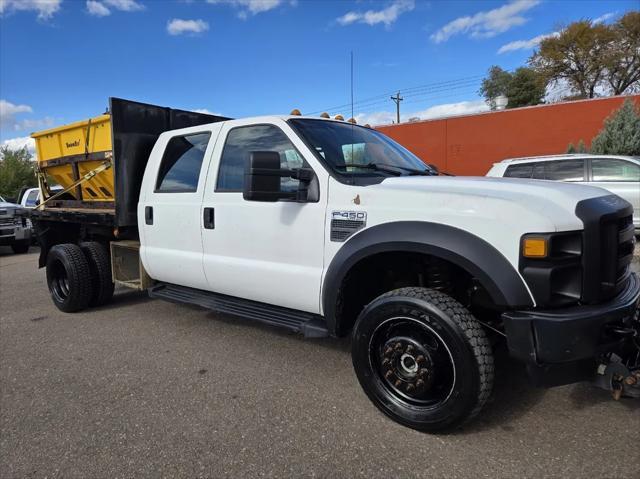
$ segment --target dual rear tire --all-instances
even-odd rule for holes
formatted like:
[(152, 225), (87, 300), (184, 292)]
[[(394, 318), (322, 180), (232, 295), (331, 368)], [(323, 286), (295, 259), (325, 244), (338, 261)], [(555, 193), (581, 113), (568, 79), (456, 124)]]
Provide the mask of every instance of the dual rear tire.
[(49, 252), (47, 259), (46, 272), (48, 286), (53, 302), (58, 309), (64, 312), (78, 312), (90, 306), (98, 306), (109, 302), (113, 294), (114, 287), (111, 276), (111, 270), (109, 254), (105, 246), (97, 242), (84, 242), (79, 245), (73, 244), (62, 244), (54, 246)]

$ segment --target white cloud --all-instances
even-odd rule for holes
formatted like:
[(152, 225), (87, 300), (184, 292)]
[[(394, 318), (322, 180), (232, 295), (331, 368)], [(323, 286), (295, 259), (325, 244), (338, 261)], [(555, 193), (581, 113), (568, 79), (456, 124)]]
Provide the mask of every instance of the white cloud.
[[(401, 115), (401, 121), (406, 123), (409, 119), (418, 118), (421, 120), (440, 118), (470, 114), (488, 111), (489, 107), (484, 100), (477, 100), (473, 101), (466, 101), (432, 106), (424, 110), (411, 112)], [(396, 113), (391, 111), (380, 111), (382, 112), (364, 113), (356, 114), (356, 119), (359, 124), (365, 124), (376, 125), (389, 124), (396, 121)]]
[(605, 22), (610, 19), (614, 17), (617, 13), (618, 12), (610, 12), (600, 16), (593, 20), (592, 21), (593, 24), (597, 24)]
[(17, 11), (33, 11), (38, 13), (37, 18), (40, 20), (48, 20), (59, 10), (62, 0), (0, 0), (0, 15)]
[(193, 35), (201, 33), (209, 29), (209, 24), (203, 20), (199, 19), (195, 20), (173, 19), (167, 23), (167, 30), (169, 34), (174, 36), (184, 34), (189, 34)]
[(144, 5), (134, 0), (87, 0), (86, 3), (87, 12), (91, 15), (101, 17), (107, 16), (111, 14), (111, 8), (120, 11), (129, 12), (140, 11), (145, 9)]
[(130, 12), (133, 11), (140, 11), (145, 9), (144, 5), (134, 0), (103, 0), (104, 4), (117, 10)]
[(369, 10), (364, 12), (356, 11), (350, 11), (335, 20), (342, 26), (350, 25), (354, 23), (363, 23), (371, 26), (376, 25), (381, 23), (388, 27), (396, 21), (401, 14), (411, 11), (415, 8), (415, 4), (414, 0), (395, 0), (385, 8), (380, 10)]
[(32, 108), (27, 105), (17, 105), (7, 101), (3, 99), (0, 99), (0, 128), (4, 129), (5, 128), (14, 129), (14, 127), (17, 123), (15, 116), (22, 113), (32, 113)]
[(197, 109), (191, 110), (198, 113), (213, 115), (217, 116), (221, 116), (221, 113), (217, 112), (213, 112), (205, 108), (201, 108)]
[(283, 0), (205, 0), (210, 4), (225, 4), (230, 5), (239, 10), (238, 17), (245, 20), (250, 15), (257, 15), (257, 14), (269, 11), (278, 7), (285, 3), (288, 3), (293, 6), (297, 5), (297, 0), (290, 0), (286, 2)]
[(12, 131), (16, 132), (41, 128), (51, 126), (53, 123), (53, 119), (48, 117), (41, 119), (25, 119), (19, 120), (15, 117), (21, 114), (34, 112), (29, 105), (17, 105), (0, 98), (0, 130)]
[(521, 50), (529, 50), (534, 48), (540, 44), (544, 39), (558, 36), (560, 32), (551, 32), (553, 33), (539, 35), (533, 38), (526, 40), (519, 40), (508, 43), (500, 47), (497, 53), (500, 54), (512, 51)]
[(87, 12), (91, 15), (101, 17), (110, 15), (111, 11), (103, 4), (97, 1), (93, 0), (87, 0), (86, 4)]
[(506, 31), (513, 27), (521, 25), (527, 22), (527, 18), (523, 17), (521, 14), (539, 4), (541, 0), (515, 0), (500, 7), (491, 10), (479, 12), (471, 16), (460, 17), (448, 23), (434, 33), (429, 37), (436, 43), (440, 43), (446, 41), (451, 37), (458, 34), (468, 34), (473, 38), (489, 38)]
[(13, 150), (17, 150), (26, 147), (29, 152), (33, 155), (35, 155), (35, 140), (30, 137), (27, 136), (23, 137), (18, 137), (5, 140), (2, 142), (2, 146), (6, 146)]
[[(560, 32), (551, 32), (553, 33), (543, 34), (527, 40), (519, 40), (508, 43), (500, 47), (497, 53), (500, 54), (512, 51), (521, 50), (529, 50), (534, 48), (540, 44), (542, 40), (552, 37), (557, 37)], [(594, 24), (603, 23), (615, 16), (617, 12), (609, 12), (591, 21)]]

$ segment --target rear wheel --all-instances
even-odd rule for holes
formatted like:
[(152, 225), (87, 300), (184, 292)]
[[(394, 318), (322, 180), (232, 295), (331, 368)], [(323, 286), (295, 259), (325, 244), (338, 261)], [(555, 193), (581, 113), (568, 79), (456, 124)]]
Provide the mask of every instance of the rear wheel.
[(474, 417), (480, 410), (490, 395), (493, 381), (493, 357), (489, 342), (481, 326), (461, 304), (445, 294), (424, 288), (402, 288), (382, 295), (367, 306), (358, 319), (354, 329), (352, 348), (352, 360), (360, 383), (368, 396), (380, 410), (399, 423), (423, 431), (438, 431), (457, 426)]
[(112, 277), (110, 257), (107, 248), (102, 244), (98, 242), (84, 242), (79, 245), (88, 262), (91, 274), (91, 280), (93, 293), (89, 305), (96, 306), (108, 303), (112, 298), (114, 290), (114, 284), (112, 281)]
[(79, 246), (72, 244), (61, 244), (53, 247), (48, 254), (46, 269), (47, 281), (52, 299), (57, 308), (65, 312), (75, 312), (86, 308), (92, 297), (92, 287), (90, 270), (88, 262)]
[(11, 247), (14, 253), (17, 254), (23, 254), (28, 252), (30, 247), (30, 240), (21, 240), (23, 241), (18, 241), (12, 244)]

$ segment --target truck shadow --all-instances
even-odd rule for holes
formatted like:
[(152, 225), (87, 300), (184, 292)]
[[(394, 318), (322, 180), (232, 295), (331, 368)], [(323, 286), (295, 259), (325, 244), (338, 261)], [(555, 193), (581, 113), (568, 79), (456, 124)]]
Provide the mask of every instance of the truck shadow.
[(495, 372), (493, 393), (477, 418), (460, 429), (450, 433), (454, 435), (461, 435), (499, 428), (505, 431), (511, 431), (515, 428), (510, 423), (525, 414), (537, 404), (542, 401), (547, 392), (547, 389), (537, 388), (530, 386), (525, 365), (511, 358), (505, 346), (501, 345), (496, 348), (494, 355)]
[[(569, 396), (572, 402), (574, 409), (579, 410), (583, 410), (606, 402), (610, 403), (614, 402), (611, 392), (598, 388), (588, 383), (581, 383), (573, 385)], [(622, 397), (617, 403), (622, 405), (631, 411), (640, 410), (640, 399), (632, 398)]]
[(96, 311), (106, 311), (124, 306), (131, 306), (151, 301), (151, 299), (145, 291), (138, 291), (127, 289), (116, 290), (112, 299), (108, 304), (91, 308)]

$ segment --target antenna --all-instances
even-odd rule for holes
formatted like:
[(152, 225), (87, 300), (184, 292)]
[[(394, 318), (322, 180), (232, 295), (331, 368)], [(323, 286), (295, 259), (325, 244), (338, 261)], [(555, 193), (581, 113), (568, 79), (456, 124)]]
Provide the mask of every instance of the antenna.
[(354, 96), (353, 77), (353, 51), (351, 51), (351, 118), (354, 118)]

